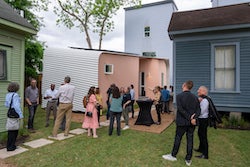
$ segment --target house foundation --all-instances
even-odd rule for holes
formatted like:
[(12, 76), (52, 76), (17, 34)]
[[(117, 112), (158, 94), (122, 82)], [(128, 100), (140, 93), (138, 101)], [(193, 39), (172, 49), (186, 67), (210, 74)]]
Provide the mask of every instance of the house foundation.
[(242, 115), (242, 113), (240, 112), (230, 112), (230, 115), (229, 115), (231, 119), (233, 117), (238, 119), (239, 121), (241, 119)]

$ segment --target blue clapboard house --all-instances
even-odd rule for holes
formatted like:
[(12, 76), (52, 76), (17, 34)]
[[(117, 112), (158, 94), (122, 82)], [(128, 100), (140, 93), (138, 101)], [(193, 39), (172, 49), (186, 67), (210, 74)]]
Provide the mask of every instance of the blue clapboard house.
[(250, 113), (250, 3), (243, 3), (241, 4), (218, 7), (206, 9), (180, 12), (173, 13), (168, 29), (169, 35), (173, 42), (174, 80), (175, 95), (182, 91), (181, 87), (183, 82), (187, 80), (192, 80), (194, 83), (193, 93), (197, 94), (197, 90), (201, 84), (209, 88), (209, 94), (213, 99), (218, 110), (233, 113)]

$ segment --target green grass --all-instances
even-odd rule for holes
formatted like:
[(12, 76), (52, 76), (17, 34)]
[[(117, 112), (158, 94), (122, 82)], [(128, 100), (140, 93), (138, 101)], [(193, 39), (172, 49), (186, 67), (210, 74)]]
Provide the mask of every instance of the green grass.
[[(185, 166), (184, 158), (186, 153), (186, 137), (184, 136), (177, 158), (177, 162), (171, 162), (164, 160), (161, 156), (171, 151), (175, 133), (175, 124), (173, 124), (161, 134), (155, 134), (130, 130), (122, 131), (122, 135), (118, 137), (115, 130), (112, 136), (108, 136), (108, 127), (103, 127), (97, 130), (99, 138), (95, 139), (87, 137), (87, 134), (80, 135), (61, 141), (56, 141), (52, 144), (36, 149), (29, 148), (29, 151), (23, 153), (7, 159), (6, 161), (10, 163), (15, 164), (19, 167), (52, 167), (56, 166), (61, 167), (65, 167), (69, 166), (80, 167), (89, 166), (93, 167), (97, 166), (112, 167), (122, 166), (127, 167), (172, 167)], [(203, 167), (209, 167), (213, 166), (224, 167), (246, 167), (250, 166), (250, 161), (248, 158), (250, 154), (250, 135), (249, 131), (245, 131), (221, 129), (217, 129), (209, 128), (208, 134), (209, 138), (209, 160), (201, 160), (194, 157), (192, 159), (192, 166)], [(39, 109), (35, 118), (35, 128), (38, 129), (37, 133), (31, 134), (29, 140), (44, 138), (51, 134), (52, 126), (45, 128), (45, 110)], [(80, 123), (72, 123), (71, 129), (82, 127)], [(195, 133), (194, 146), (197, 147), (198, 143), (197, 130)], [(199, 154), (194, 152), (194, 156)]]

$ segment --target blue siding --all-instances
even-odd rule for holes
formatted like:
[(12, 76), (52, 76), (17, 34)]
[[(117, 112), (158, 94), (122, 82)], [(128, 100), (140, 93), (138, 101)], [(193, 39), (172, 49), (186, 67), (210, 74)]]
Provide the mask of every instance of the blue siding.
[[(197, 94), (197, 90), (200, 85), (206, 85), (210, 91), (211, 83), (211, 42), (216, 41), (213, 39), (208, 39), (204, 40), (184, 41), (175, 42), (175, 76), (176, 76), (175, 80), (176, 92), (177, 94), (181, 92), (181, 84), (187, 80), (192, 80), (194, 83), (194, 87), (191, 91), (195, 94)], [(234, 39), (230, 38), (230, 41), (240, 41), (240, 93), (226, 93), (210, 92), (209, 94), (213, 99), (215, 103), (219, 110), (224, 111), (229, 111), (250, 112), (250, 64), (250, 37), (243, 37), (245, 38), (236, 38)], [(226, 38), (222, 40), (227, 40)]]

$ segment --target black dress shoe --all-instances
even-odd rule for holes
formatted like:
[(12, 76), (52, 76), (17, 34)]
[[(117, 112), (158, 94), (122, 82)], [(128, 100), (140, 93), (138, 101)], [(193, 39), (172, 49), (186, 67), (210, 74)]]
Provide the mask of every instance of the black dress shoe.
[(194, 156), (197, 158), (204, 159), (208, 159), (208, 156), (206, 156), (202, 154), (198, 156)]
[(202, 151), (198, 149), (194, 149), (194, 151), (202, 153)]

